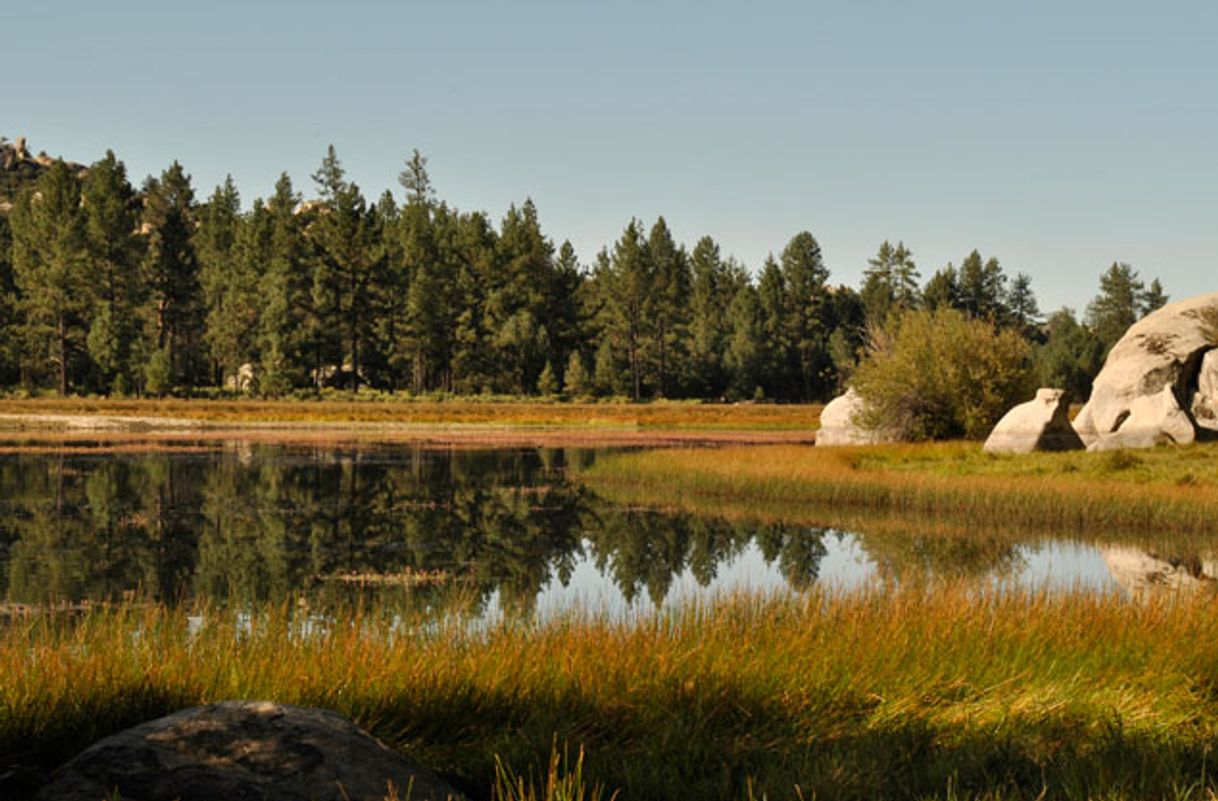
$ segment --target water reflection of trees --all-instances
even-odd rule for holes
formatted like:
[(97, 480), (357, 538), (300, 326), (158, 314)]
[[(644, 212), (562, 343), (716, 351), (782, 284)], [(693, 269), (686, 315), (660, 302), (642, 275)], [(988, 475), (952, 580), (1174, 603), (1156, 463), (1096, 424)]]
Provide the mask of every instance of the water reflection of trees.
[[(353, 601), (369, 593), (401, 595), (417, 607), (436, 609), (458, 601), (483, 606), (496, 592), (504, 608), (528, 613), (548, 581), (569, 582), (578, 563), (587, 557), (611, 578), (628, 600), (645, 594), (656, 603), (668, 597), (675, 577), (687, 570), (702, 585), (713, 581), (726, 561), (740, 555), (750, 543), (797, 588), (815, 582), (824, 553), (823, 532), (615, 508), (564, 479), (566, 460), (590, 458), (584, 452), (289, 449), (245, 448), (205, 453), (151, 453), (96, 457), (28, 455), (0, 459), (0, 596), (23, 603), (135, 597), (171, 602), (200, 597), (218, 603)], [(372, 577), (433, 575), (442, 570), (448, 581), (361, 583), (342, 580), (351, 575)]]

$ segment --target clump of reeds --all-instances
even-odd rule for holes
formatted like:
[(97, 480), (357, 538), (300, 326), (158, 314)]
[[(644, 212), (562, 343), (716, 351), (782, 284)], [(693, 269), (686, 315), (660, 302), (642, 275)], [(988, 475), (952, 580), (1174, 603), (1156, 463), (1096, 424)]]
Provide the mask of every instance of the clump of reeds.
[(795, 446), (755, 446), (712, 450), (683, 449), (630, 453), (604, 458), (581, 474), (581, 479), (609, 497), (633, 504), (647, 504), (732, 515), (744, 513), (771, 519), (836, 526), (863, 513), (909, 515), (961, 522), (983, 531), (1000, 526), (1051, 528), (1075, 534), (1103, 532), (1213, 534), (1218, 516), (1218, 445), (1210, 444), (1150, 451), (1114, 461), (1110, 454), (1074, 453), (997, 457), (984, 454), (976, 443), (830, 449)]
[(69, 621), (48, 616), (9, 623), (0, 634), (0, 774), (15, 766), (44, 772), (106, 734), (180, 708), (234, 697), (335, 708), (481, 798), (510, 792), (543, 795), (574, 771), (552, 765), (555, 742), (584, 753), (570, 797), (608, 787), (631, 799), (708, 798), (931, 798), (1161, 798), (1186, 788), (1200, 798), (1214, 786), (1209, 754), (1218, 732), (1218, 621), (1206, 597), (1133, 604), (1111, 596), (1030, 594), (1013, 590), (983, 594), (925, 585), (917, 590), (814, 591), (781, 597), (742, 595), (631, 620), (579, 614), (537, 626), (510, 622), (489, 629), (410, 621), (372, 609), (323, 620), (286, 606), (239, 614), (204, 609), (192, 620), (167, 608), (99, 609)]

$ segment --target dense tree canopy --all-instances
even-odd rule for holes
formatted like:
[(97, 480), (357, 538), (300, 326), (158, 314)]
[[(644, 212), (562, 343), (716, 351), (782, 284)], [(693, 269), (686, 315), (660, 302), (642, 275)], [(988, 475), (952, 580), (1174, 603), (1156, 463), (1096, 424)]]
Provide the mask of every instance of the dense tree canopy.
[(246, 204), (230, 178), (199, 202), (189, 174), (176, 162), (135, 190), (122, 163), (110, 152), (86, 170), (57, 161), (16, 194), (11, 215), (0, 215), (0, 387), (128, 394), (230, 390), (275, 396), (330, 387), (423, 393), (602, 396), (813, 401), (830, 399), (856, 373), (867, 340), (894, 318), (916, 310), (950, 310), (1028, 343), (1040, 379), (1086, 395), (1102, 354), (1132, 322), (1168, 299), (1156, 279), (1147, 288), (1130, 266), (1116, 262), (1105, 274), (1082, 323), (1066, 309), (1043, 321), (1028, 274), (1008, 275), (997, 258), (973, 250), (959, 262), (933, 270), (924, 285), (912, 249), (885, 240), (865, 266), (859, 290), (835, 283), (815, 234), (800, 230), (752, 273), (706, 235), (689, 247), (677, 240), (666, 219), (631, 220), (591, 264), (582, 263), (569, 241), (558, 245), (543, 232), (540, 211), (529, 198), (509, 208), (497, 224), (483, 212), (462, 212), (437, 197), (424, 156), (413, 150), (398, 179), (405, 196), (365, 197), (330, 146), (313, 176), (314, 196), (306, 199), (283, 174), (269, 197)]

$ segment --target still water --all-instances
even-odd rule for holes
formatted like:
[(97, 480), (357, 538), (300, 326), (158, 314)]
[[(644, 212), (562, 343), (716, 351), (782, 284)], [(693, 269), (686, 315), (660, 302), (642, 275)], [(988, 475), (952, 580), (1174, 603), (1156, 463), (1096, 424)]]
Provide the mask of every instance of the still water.
[(1162, 557), (1134, 547), (1081, 543), (1064, 536), (1025, 543), (980, 535), (948, 542), (933, 537), (769, 524), (621, 507), (590, 492), (571, 477), (606, 452), (581, 449), (461, 450), (403, 446), (345, 448), (229, 442), (167, 451), (112, 453), (55, 452), (0, 454), (0, 598), (4, 608), (117, 601), (246, 605), (265, 601), (306, 604), (396, 599), (421, 609), (446, 610), (459, 601), (483, 615), (532, 614), (545, 618), (574, 609), (626, 614), (740, 589), (762, 592), (822, 585), (849, 588), (876, 581), (946, 580), (1137, 595), (1152, 587), (1213, 583), (1205, 560)]

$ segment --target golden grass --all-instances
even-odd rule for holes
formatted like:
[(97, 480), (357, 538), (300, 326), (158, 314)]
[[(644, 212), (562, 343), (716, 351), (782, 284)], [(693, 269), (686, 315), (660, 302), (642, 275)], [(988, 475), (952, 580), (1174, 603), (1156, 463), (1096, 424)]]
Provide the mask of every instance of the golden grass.
[(93, 612), (73, 624), (46, 618), (7, 625), (0, 635), (0, 764), (47, 767), (110, 732), (182, 707), (228, 698), (257, 698), (337, 709), (436, 768), (476, 797), (490, 798), (498, 762), (545, 777), (555, 746), (584, 750), (581, 784), (619, 789), (628, 799), (1094, 798), (1203, 797), (1215, 784), (1205, 762), (1218, 733), (1218, 625), (1211, 599), (1187, 598), (1137, 605), (1087, 594), (1050, 596), (1009, 591), (984, 594), (936, 588), (924, 591), (813, 592), (780, 598), (732, 597), (631, 622), (578, 616), (538, 626), (510, 622), (485, 632), (454, 626), (403, 628), (387, 610), (358, 612), (305, 631), (292, 609), (267, 609), (246, 618), (206, 611), (200, 631), (166, 608)]
[(987, 455), (974, 443), (934, 444), (821, 449), (803, 446), (745, 446), (714, 450), (676, 449), (614, 455), (601, 459), (579, 477), (599, 492), (619, 501), (804, 523), (839, 525), (865, 512), (960, 524), (981, 532), (1013, 526), (1054, 530), (1063, 535), (1135, 533), (1206, 535), (1218, 533), (1218, 443), (1139, 452)]

